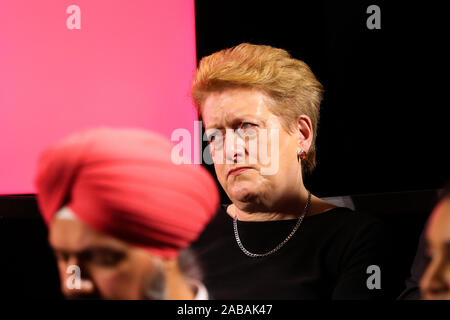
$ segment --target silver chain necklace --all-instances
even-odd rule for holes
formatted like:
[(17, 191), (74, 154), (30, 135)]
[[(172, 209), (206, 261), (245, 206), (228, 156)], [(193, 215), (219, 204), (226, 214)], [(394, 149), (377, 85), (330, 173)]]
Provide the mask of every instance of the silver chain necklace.
[(270, 255), (277, 251), (285, 245), (292, 237), (298, 229), (304, 217), (308, 211), (310, 206), (311, 200), (311, 193), (312, 192), (308, 191), (308, 196), (302, 215), (299, 217), (297, 222), (290, 234), (279, 244), (273, 249), (265, 253), (253, 253), (247, 250), (243, 245), (239, 236), (237, 225), (237, 215), (234, 216), (233, 222), (234, 232), (237, 243), (242, 252), (246, 255), (252, 258), (256, 258), (263, 257)]

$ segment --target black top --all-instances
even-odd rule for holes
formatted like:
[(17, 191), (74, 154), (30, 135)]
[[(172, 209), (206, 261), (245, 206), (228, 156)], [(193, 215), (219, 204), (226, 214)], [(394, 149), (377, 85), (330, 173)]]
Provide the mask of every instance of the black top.
[[(278, 251), (266, 257), (252, 258), (245, 255), (238, 246), (233, 231), (233, 218), (226, 213), (226, 206), (222, 206), (216, 216), (192, 246), (204, 273), (204, 281), (212, 299), (370, 299), (383, 297), (383, 284), (381, 275), (381, 289), (368, 289), (367, 282), (375, 284), (374, 271), (366, 269), (372, 265), (377, 265), (383, 273), (385, 243), (384, 230), (381, 222), (374, 217), (352, 211), (346, 208), (337, 208), (315, 215), (306, 217), (293, 237)], [(297, 219), (258, 222), (238, 221), (238, 231), (244, 247), (251, 252), (263, 253), (272, 249), (285, 239), (292, 230)]]

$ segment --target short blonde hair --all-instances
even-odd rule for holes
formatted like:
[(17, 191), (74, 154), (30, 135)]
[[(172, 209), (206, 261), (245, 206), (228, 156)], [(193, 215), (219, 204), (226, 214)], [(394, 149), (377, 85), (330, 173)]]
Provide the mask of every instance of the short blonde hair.
[(237, 46), (217, 52), (202, 59), (193, 81), (191, 90), (194, 103), (201, 115), (203, 105), (208, 95), (213, 92), (218, 92), (228, 89), (241, 87), (246, 88), (257, 89), (266, 94), (274, 102), (270, 109), (273, 113), (281, 118), (284, 127), (292, 134), (297, 118), (302, 114), (306, 115), (311, 119), (313, 131), (313, 140), (307, 156), (303, 161), (303, 170), (310, 173), (316, 165), (315, 156), (316, 152), (315, 141), (319, 117), (320, 104), (323, 96), (323, 88), (306, 63), (300, 60), (295, 59), (285, 50), (263, 45), (255, 45), (247, 43), (243, 43)]

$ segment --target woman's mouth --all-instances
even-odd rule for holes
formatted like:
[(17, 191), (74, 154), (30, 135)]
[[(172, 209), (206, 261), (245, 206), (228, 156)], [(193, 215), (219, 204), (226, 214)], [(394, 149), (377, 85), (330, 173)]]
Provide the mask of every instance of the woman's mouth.
[(250, 169), (254, 169), (251, 167), (239, 167), (232, 169), (228, 172), (228, 176), (232, 176), (239, 175), (241, 173)]

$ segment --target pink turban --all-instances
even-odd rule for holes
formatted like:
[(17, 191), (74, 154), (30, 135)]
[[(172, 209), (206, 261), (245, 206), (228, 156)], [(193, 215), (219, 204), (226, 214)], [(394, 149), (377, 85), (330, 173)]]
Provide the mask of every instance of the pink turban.
[(104, 128), (90, 130), (73, 135), (45, 151), (39, 160), (36, 180), (38, 204), (47, 226), (58, 210), (67, 205), (75, 214), (78, 219), (98, 232), (110, 235), (146, 249), (159, 256), (169, 258), (177, 256), (179, 250), (187, 246), (198, 237), (200, 233), (216, 212), (220, 200), (215, 182), (206, 170), (199, 166), (183, 164), (178, 166), (171, 161), (172, 144), (161, 136), (141, 130), (131, 129), (113, 129)]

